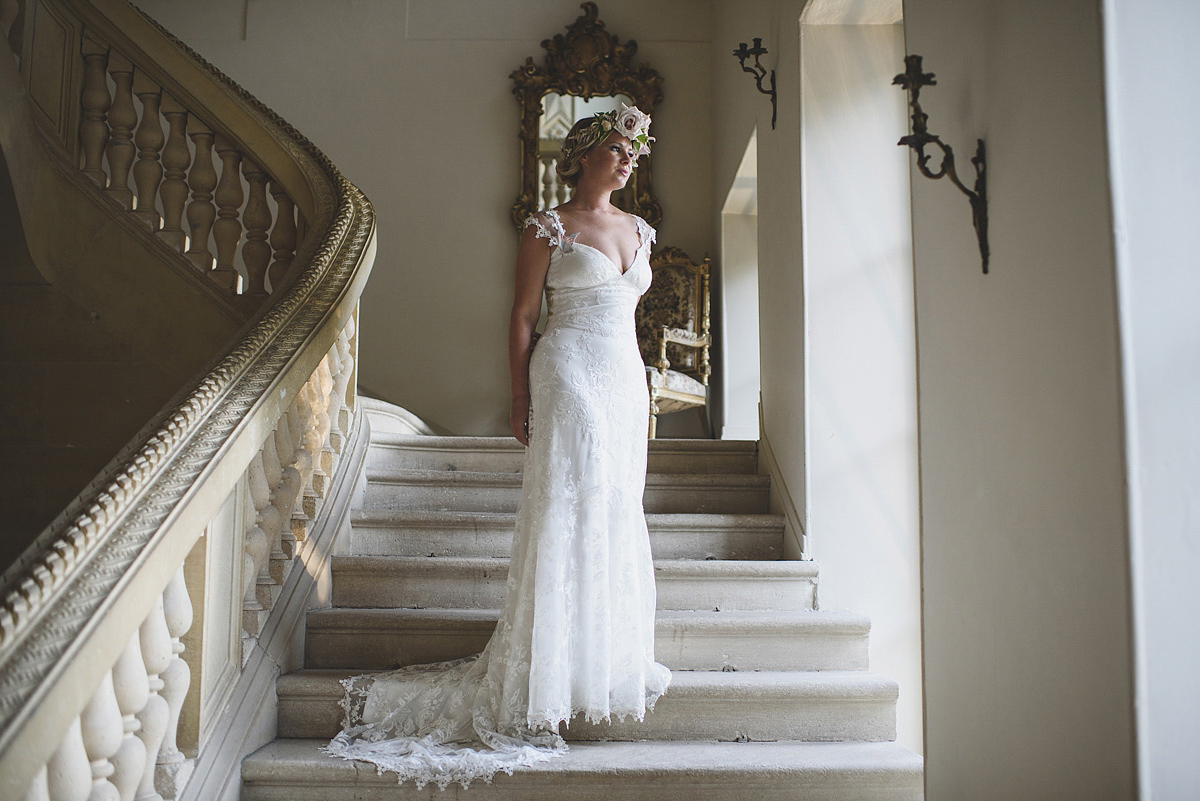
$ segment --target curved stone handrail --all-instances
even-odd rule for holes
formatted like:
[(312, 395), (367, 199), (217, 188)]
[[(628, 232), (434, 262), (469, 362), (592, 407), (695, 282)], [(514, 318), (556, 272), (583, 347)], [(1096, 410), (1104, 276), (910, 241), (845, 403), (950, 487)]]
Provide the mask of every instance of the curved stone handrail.
[(376, 220), (370, 203), (313, 144), (270, 110), (136, 9), (121, 0), (58, 0), (58, 8), (120, 49), (183, 103), (216, 124), (285, 186), (310, 228), (283, 285), (199, 383), (181, 391), (35, 541), (0, 579), (0, 797), (21, 798), (33, 773), (48, 758), (153, 605), (175, 575), (194, 542), (352, 317), (374, 258)]

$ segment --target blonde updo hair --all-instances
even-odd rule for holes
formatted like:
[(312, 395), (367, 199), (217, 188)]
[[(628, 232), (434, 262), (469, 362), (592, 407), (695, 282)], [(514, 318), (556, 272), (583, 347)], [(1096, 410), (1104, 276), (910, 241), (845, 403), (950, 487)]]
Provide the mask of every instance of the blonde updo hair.
[(577, 187), (582, 171), (581, 158), (606, 139), (613, 129), (611, 123), (606, 127), (599, 116), (591, 116), (576, 121), (564, 139), (560, 157), (556, 165), (556, 171), (562, 182), (573, 188)]

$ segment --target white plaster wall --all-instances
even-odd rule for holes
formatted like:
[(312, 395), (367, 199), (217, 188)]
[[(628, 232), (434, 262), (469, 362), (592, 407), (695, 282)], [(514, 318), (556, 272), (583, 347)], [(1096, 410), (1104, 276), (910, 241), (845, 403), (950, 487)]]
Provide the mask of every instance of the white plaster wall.
[(759, 302), (757, 243), (758, 229), (757, 214), (722, 214), (722, 235), (721, 294), (722, 396), (720, 439), (755, 440), (759, 438), (759, 392), (760, 384), (758, 312)]
[(992, 258), (990, 276), (982, 275), (966, 199), (951, 186), (912, 174), (918, 358), (926, 714), (926, 780), (928, 801), (1011, 799), (1122, 799), (1135, 797), (1130, 599), (1115, 271), (1109, 208), (1100, 7), (1094, 0), (976, 2), (904, 0), (907, 52), (921, 55), (939, 83), (921, 94), (931, 129), (954, 147), (965, 174), (976, 136), (987, 139)]
[[(441, 429), (460, 434), (506, 434), (509, 397), (506, 341), (516, 237), (508, 216), (517, 191), (517, 111), (508, 75), (530, 55), (542, 61), (541, 41), (565, 30), (581, 14), (576, 0), (202, 0), (198, 1), (140, 0), (139, 5), (311, 138), (373, 201), (379, 216), (379, 258), (362, 303), (360, 381), (365, 390), (407, 408)], [(714, 250), (711, 217), (710, 3), (700, 0), (665, 0), (651, 4), (628, 0), (609, 0), (601, 5), (601, 18), (621, 40), (637, 39), (640, 58), (664, 75), (664, 101), (654, 115), (655, 187), (665, 211), (658, 242), (680, 246), (697, 257)]]
[(851, 609), (871, 617), (870, 667), (900, 682), (898, 741), (917, 752), (923, 750), (920, 633), (920, 552), (917, 468), (916, 369), (907, 152), (895, 144), (907, 131), (905, 95), (890, 83), (903, 63), (903, 28), (899, 25), (803, 25), (801, 29), (802, 100), (802, 162), (807, 392), (807, 530), (813, 558), (821, 565), (820, 600), (822, 608)]
[[(801, 257), (799, 113), (799, 22), (805, 0), (716, 0), (712, 40), (713, 124), (713, 177), (716, 197), (725, 197), (733, 185), (750, 133), (757, 128), (759, 333), (761, 376), (761, 469), (772, 476), (772, 507), (788, 516), (785, 556), (798, 559), (803, 549), (804, 469), (804, 305)], [(769, 51), (762, 64), (776, 71), (778, 111), (775, 129), (771, 125), (771, 101), (755, 90), (753, 77), (741, 71), (732, 50), (758, 36)], [(714, 209), (713, 226), (720, 230), (720, 208)]]
[(1195, 575), (1200, 544), (1200, 362), (1200, 274), (1194, 230), (1200, 215), (1200, 153), (1200, 113), (1194, 81), (1200, 70), (1200, 54), (1193, 41), (1200, 24), (1200, 5), (1180, 0), (1110, 0), (1104, 4), (1107, 102), (1121, 316), (1135, 613), (1140, 798), (1149, 801), (1200, 798), (1200, 760), (1196, 760), (1195, 725), (1200, 716), (1200, 585)]
[(725, 198), (721, 220), (720, 236), (721, 258), (717, 270), (719, 280), (713, 281), (719, 290), (719, 337), (720, 369), (718, 379), (720, 405), (714, 411), (714, 417), (720, 421), (719, 437), (723, 439), (757, 440), (759, 436), (759, 392), (760, 388), (757, 188), (757, 136), (755, 132), (748, 141), (734, 181)]

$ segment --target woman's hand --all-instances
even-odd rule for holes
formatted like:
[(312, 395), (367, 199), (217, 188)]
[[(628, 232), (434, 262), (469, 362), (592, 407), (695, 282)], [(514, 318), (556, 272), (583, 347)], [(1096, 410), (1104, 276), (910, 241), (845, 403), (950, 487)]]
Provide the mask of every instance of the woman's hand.
[(513, 398), (510, 414), (510, 427), (513, 434), (524, 446), (529, 446), (529, 425), (530, 403), (529, 398)]

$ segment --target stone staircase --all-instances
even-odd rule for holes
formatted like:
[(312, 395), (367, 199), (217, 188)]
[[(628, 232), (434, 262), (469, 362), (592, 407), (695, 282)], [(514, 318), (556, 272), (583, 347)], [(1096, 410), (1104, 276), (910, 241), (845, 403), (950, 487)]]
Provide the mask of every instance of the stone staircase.
[(387, 435), (372, 436), (364, 507), (353, 515), (352, 555), (333, 557), (333, 608), (308, 612), (304, 668), (278, 680), (278, 739), (246, 758), (242, 767), (244, 801), (329, 801), (379, 799), (579, 800), (823, 799), (866, 801), (922, 798), (922, 759), (894, 742), (896, 683), (866, 672), (869, 620), (855, 614), (816, 611), (817, 564), (782, 560), (783, 518), (769, 514), (769, 479), (757, 474), (756, 442), (652, 440), (645, 503), (657, 578), (656, 658), (673, 671), (672, 686), (645, 721), (596, 725), (574, 720), (565, 735), (572, 745), (567, 757), (469, 788), (397, 785), (394, 774), (377, 775), (372, 766), (326, 757), (318, 748), (340, 729), (340, 678), (357, 673), (460, 657), (481, 651), (495, 625), (503, 595), (520, 481), (522, 450), (513, 439)]

